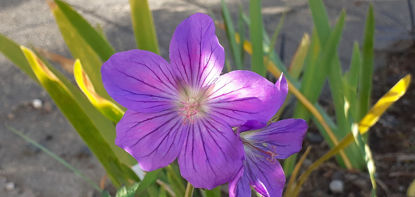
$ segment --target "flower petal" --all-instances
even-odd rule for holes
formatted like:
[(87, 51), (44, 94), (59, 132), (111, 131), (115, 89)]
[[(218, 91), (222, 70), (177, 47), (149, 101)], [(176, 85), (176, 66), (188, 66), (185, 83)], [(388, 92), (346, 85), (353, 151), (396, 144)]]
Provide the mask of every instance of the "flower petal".
[(242, 166), (243, 154), (243, 146), (238, 136), (234, 134), (231, 128), (214, 120), (206, 118), (207, 119), (199, 119), (192, 124), (189, 134), (184, 143), (183, 149), (178, 159), (181, 175), (195, 187), (202, 188), (212, 189), (217, 186), (231, 181), (238, 171)]
[(229, 183), (229, 197), (251, 197), (251, 190), (249, 181), (248, 176), (244, 173), (244, 169), (242, 168), (239, 172), (238, 174), (233, 181)]
[(167, 62), (161, 57), (151, 52), (140, 50), (129, 50), (131, 51), (120, 52), (115, 54), (107, 61), (103, 65), (101, 69), (103, 83), (105, 88), (111, 97), (125, 107), (138, 112), (157, 112), (171, 108), (171, 100), (176, 97), (177, 91), (171, 68)]
[(282, 194), (285, 182), (285, 177), (284, 172), (279, 162), (275, 160), (275, 163), (271, 163), (267, 161), (264, 157), (261, 157), (257, 155), (247, 155), (244, 167), (244, 172), (245, 172), (243, 176), (247, 176), (247, 178), (250, 182), (250, 185), (260, 194), (265, 197), (277, 197), (282, 196)]
[(233, 71), (223, 75), (216, 81), (210, 92), (207, 104), (209, 111), (208, 113), (224, 121), (233, 127), (243, 125), (247, 121), (267, 122), (277, 111), (279, 106), (275, 103), (279, 103), (281, 99), (277, 93), (277, 88), (270, 82), (261, 76), (253, 72), (239, 70), (237, 71)]
[(178, 25), (170, 43), (170, 60), (173, 67), (175, 67), (177, 77), (187, 84), (193, 87), (202, 87), (209, 84), (219, 76), (223, 68), (225, 56), (223, 47), (220, 44), (215, 34), (215, 26), (213, 20), (206, 14), (197, 13), (191, 16)]
[(117, 134), (115, 143), (129, 153), (136, 159), (143, 170), (150, 171), (166, 166), (176, 159), (183, 145), (183, 142), (187, 135), (188, 127), (182, 123), (181, 119), (176, 112), (169, 111), (165, 112), (149, 113), (143, 113), (135, 112), (128, 109), (124, 116), (117, 125), (116, 129)]
[(280, 107), (281, 107), (285, 100), (288, 93), (288, 84), (286, 79), (284, 75), (282, 74), (281, 73), (280, 77), (276, 83), (275, 86), (277, 88), (276, 92), (277, 90), (278, 99), (277, 103), (274, 104), (277, 106), (277, 111), (278, 111)]
[[(269, 150), (276, 153), (276, 159), (283, 159), (287, 158), (291, 155), (300, 151), (302, 147), (302, 142), (306, 131), (308, 127), (306, 121), (299, 119), (286, 119), (271, 124), (263, 129), (258, 131), (247, 134), (244, 133), (244, 138), (255, 143), (256, 145)], [(263, 144), (268, 144), (264, 147)]]

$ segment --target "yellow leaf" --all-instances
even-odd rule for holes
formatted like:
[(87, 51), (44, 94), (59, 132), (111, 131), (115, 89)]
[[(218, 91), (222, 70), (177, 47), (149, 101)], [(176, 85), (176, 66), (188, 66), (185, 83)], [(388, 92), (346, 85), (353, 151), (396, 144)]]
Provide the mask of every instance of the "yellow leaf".
[(359, 130), (361, 134), (366, 133), (368, 129), (372, 126), (378, 121), (380, 117), (390, 105), (391, 105), (404, 95), (410, 83), (411, 79), (411, 75), (409, 74), (403, 78), (394, 86), (380, 99), (377, 102), (359, 123)]
[(77, 83), (79, 87), (86, 96), (93, 106), (99, 110), (103, 115), (115, 123), (116, 123), (120, 120), (124, 113), (124, 111), (115, 104), (112, 102), (104, 98), (97, 94), (88, 76), (83, 70), (82, 65), (79, 59), (77, 59), (74, 64), (74, 76)]

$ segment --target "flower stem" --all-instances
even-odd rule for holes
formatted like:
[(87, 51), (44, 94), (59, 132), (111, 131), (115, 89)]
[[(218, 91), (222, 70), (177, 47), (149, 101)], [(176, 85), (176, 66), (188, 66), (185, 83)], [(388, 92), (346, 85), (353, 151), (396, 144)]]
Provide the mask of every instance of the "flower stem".
[(188, 181), (185, 193), (185, 197), (192, 197), (193, 196), (193, 192), (194, 188)]

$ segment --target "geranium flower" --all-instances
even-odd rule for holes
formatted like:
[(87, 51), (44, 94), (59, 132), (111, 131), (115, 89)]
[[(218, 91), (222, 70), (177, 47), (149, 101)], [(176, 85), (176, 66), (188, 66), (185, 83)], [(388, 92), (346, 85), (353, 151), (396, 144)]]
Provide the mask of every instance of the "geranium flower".
[(231, 181), (243, 164), (243, 152), (242, 143), (231, 128), (243, 125), (247, 120), (266, 121), (272, 117), (281, 101), (276, 95), (277, 91), (273, 84), (257, 74), (249, 71), (234, 71), (220, 76), (224, 63), (224, 49), (219, 43), (215, 33), (214, 23), (208, 15), (198, 13), (191, 16), (184, 21), (177, 27), (170, 43), (170, 63), (154, 53), (141, 50), (133, 50), (116, 53), (103, 65), (101, 70), (104, 87), (112, 98), (128, 109), (116, 128), (116, 144), (128, 152), (136, 159), (143, 170), (150, 171), (166, 166), (178, 158), (181, 175), (195, 187), (210, 189)]
[[(230, 197), (251, 197), (251, 187), (264, 197), (277, 197), (282, 195), (283, 190), (286, 178), (278, 159), (286, 159), (291, 155), (300, 151), (302, 146), (302, 140), (307, 129), (307, 125), (305, 121), (301, 119), (286, 119), (271, 124), (259, 130), (244, 131), (245, 129), (259, 126), (258, 122), (254, 121), (246, 125), (240, 134), (241, 140), (244, 146), (245, 156), (244, 164), (237, 176), (229, 185), (229, 191)], [(281, 93), (280, 94), (284, 100), (288, 89), (285, 78), (281, 77), (277, 84)]]

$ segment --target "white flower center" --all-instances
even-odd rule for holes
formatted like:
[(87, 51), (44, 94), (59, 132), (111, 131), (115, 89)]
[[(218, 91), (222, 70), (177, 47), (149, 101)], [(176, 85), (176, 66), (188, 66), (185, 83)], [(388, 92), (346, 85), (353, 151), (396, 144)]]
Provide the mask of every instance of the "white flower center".
[(193, 123), (195, 119), (202, 117), (206, 114), (207, 110), (206, 102), (206, 98), (205, 91), (201, 90), (197, 90), (190, 88), (183, 88), (179, 95), (178, 104), (177, 102), (178, 110), (179, 114), (184, 118), (185, 122), (189, 123)]

